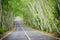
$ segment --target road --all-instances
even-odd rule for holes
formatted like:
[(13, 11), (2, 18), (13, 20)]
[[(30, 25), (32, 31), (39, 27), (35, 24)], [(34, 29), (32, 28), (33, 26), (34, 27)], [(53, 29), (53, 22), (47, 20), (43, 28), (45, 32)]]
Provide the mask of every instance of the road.
[(43, 34), (32, 29), (27, 27), (26, 26), (22, 21), (18, 21), (17, 23), (16, 21), (16, 27), (15, 31), (3, 39), (1, 40), (58, 40), (56, 39), (51, 37)]

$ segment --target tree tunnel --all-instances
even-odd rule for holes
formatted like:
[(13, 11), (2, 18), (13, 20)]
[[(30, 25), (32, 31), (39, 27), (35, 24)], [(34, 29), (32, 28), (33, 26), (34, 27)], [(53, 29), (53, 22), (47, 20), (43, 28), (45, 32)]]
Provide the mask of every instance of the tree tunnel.
[[(13, 22), (14, 21), (14, 17), (18, 16), (23, 19), (24, 22), (26, 25), (29, 25), (31, 27), (35, 29), (38, 29), (38, 30), (45, 31), (45, 32), (49, 32), (49, 33), (56, 33), (57, 34), (60, 35), (60, 9), (59, 8), (60, 8), (60, 0), (1, 0), (1, 2), (0, 3), (2, 7), (1, 8), (2, 11), (0, 12), (0, 15), (1, 17), (0, 17), (0, 34), (3, 33), (6, 31), (12, 28), (14, 22)], [(1, 13), (2, 12), (2, 13)]]

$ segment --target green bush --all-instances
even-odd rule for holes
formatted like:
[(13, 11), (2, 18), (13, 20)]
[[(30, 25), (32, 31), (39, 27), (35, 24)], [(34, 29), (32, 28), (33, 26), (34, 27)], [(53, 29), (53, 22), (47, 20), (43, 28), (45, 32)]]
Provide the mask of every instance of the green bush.
[(4, 32), (5, 31), (1, 28), (3, 27), (0, 27), (0, 34), (3, 34)]

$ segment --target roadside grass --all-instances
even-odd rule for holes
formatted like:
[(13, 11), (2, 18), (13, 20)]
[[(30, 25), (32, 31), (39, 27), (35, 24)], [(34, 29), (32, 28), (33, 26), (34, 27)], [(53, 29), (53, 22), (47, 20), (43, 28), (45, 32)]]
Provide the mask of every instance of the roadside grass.
[(3, 29), (4, 28), (0, 27), (0, 38), (4, 37), (6, 35), (10, 32), (14, 31), (16, 27), (15, 24), (13, 27), (9, 28), (5, 27), (3, 31)]

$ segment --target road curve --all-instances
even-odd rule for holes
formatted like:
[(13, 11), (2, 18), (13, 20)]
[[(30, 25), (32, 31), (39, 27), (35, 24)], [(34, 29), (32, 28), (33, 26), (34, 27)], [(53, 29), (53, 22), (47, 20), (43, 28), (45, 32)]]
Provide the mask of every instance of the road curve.
[(59, 40), (54, 38), (53, 38), (43, 34), (32, 29), (26, 27), (26, 25), (21, 21), (17, 21), (16, 23), (16, 27), (15, 31), (3, 39), (1, 40)]

